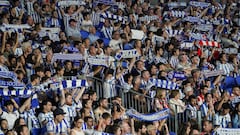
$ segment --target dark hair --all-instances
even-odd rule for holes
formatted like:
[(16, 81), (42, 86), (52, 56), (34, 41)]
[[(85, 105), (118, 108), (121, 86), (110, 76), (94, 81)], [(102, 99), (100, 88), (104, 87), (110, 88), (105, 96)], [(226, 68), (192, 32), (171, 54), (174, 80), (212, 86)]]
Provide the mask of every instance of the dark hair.
[(40, 67), (36, 67), (35, 70), (36, 74), (38, 72), (44, 72), (44, 68), (39, 66)]
[(19, 117), (19, 118), (15, 120), (13, 128), (15, 131), (17, 127), (20, 126), (20, 121), (21, 119), (25, 120), (23, 118)]
[(196, 99), (196, 96), (195, 95), (191, 95), (190, 97), (189, 95), (189, 100), (187, 101), (191, 102), (192, 99)]
[(106, 112), (102, 114), (102, 118), (104, 119), (111, 118), (111, 115), (108, 113)]
[(35, 74), (31, 75), (30, 79), (31, 77), (31, 82), (37, 79), (38, 78), (40, 78), (40, 76), (36, 74)]
[(18, 126), (17, 126), (15, 130), (17, 134), (18, 135), (22, 134), (20, 133), (23, 132), (23, 128), (26, 127), (28, 128), (27, 125), (20, 125)]
[(86, 122), (90, 119), (94, 119), (90, 116), (86, 116), (84, 119), (84, 122)]

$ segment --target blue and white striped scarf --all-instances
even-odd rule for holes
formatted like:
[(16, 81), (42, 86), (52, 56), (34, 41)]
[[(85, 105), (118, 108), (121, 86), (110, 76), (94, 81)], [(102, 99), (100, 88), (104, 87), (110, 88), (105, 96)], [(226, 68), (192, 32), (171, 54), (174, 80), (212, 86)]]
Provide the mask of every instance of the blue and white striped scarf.
[(198, 25), (194, 28), (201, 31), (212, 31), (213, 29), (213, 25), (209, 24), (210, 25), (206, 24), (202, 24)]
[(172, 79), (176, 78), (178, 80), (183, 80), (187, 79), (187, 76), (183, 73), (185, 72), (180, 72), (172, 71), (168, 73), (168, 78), (172, 80)]
[(187, 21), (193, 23), (198, 23), (202, 20), (198, 17), (190, 16), (188, 16), (182, 20)]
[(87, 4), (83, 1), (80, 1), (76, 0), (78, 1), (74, 0), (76, 1), (72, 0), (68, 0), (64, 1), (58, 1), (57, 4), (58, 7), (62, 6), (63, 7), (67, 7), (71, 5), (79, 5), (77, 6), (81, 5), (85, 5)]
[(133, 109), (130, 109), (126, 111), (126, 114), (127, 116), (135, 118), (141, 121), (148, 121), (150, 122), (162, 120), (167, 118), (168, 116), (169, 118), (169, 114), (170, 110), (167, 108), (168, 109), (164, 109), (158, 112), (157, 112), (150, 114), (142, 114)]
[(116, 5), (116, 4), (115, 0), (95, 0), (93, 1), (95, 5), (96, 3), (96, 5), (99, 4), (112, 5)]
[(206, 8), (210, 6), (211, 4), (210, 3), (202, 2), (195, 1), (191, 1), (188, 3), (192, 6), (197, 7)]
[(155, 79), (151, 78), (150, 80), (152, 84), (153, 83), (154, 86), (165, 89), (174, 90), (179, 89), (179, 85), (176, 83), (171, 81), (165, 80)]
[(119, 60), (123, 58), (129, 58), (138, 57), (139, 55), (136, 49), (131, 49), (133, 50), (122, 50), (118, 53), (115, 55), (115, 59)]
[(174, 37), (178, 35), (180, 35), (184, 32), (181, 30), (177, 30), (167, 29), (166, 31), (169, 37)]
[(55, 62), (57, 60), (84, 60), (84, 57), (80, 54), (74, 54), (76, 53), (72, 54), (68, 54), (54, 53), (52, 58), (52, 62)]
[(151, 16), (146, 15), (142, 17), (138, 17), (140, 18), (138, 20), (142, 22), (143, 21), (147, 21), (147, 22), (159, 19), (159, 17), (155, 15)]
[(187, 3), (185, 2), (168, 2), (168, 4), (167, 4), (170, 9), (175, 8), (182, 7), (186, 7), (187, 5)]
[(116, 20), (123, 23), (124, 25), (128, 20), (128, 18), (126, 17), (119, 16), (111, 13), (109, 12), (105, 12), (101, 14), (100, 15), (100, 21), (103, 22), (106, 20), (104, 19), (109, 19)]
[(190, 33), (190, 40), (205, 40), (203, 41), (207, 40), (207, 36), (205, 34), (197, 33)]
[(181, 44), (180, 48), (183, 49), (189, 49), (193, 48), (194, 44), (193, 42), (185, 42), (181, 43)]
[(186, 12), (184, 11), (180, 11), (172, 10), (171, 13), (172, 18), (173, 17), (182, 18), (186, 16)]
[(0, 2), (0, 6), (5, 6), (10, 7), (11, 5), (11, 3), (7, 0), (1, 0)]

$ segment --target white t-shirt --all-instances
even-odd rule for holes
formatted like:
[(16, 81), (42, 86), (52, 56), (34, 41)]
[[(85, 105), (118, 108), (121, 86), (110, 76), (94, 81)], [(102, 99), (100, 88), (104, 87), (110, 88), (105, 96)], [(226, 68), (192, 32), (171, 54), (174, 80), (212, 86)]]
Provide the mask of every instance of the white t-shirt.
[(18, 119), (19, 118), (19, 114), (18, 110), (15, 111), (11, 113), (8, 113), (4, 111), (3, 112), (1, 116), (0, 116), (2, 119), (6, 119), (8, 122), (9, 129), (12, 129), (17, 118)]

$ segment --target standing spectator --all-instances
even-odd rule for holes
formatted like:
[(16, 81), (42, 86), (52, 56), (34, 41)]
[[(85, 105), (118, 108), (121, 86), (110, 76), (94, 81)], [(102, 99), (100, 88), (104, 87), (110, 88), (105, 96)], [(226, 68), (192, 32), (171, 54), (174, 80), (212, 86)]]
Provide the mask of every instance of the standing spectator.
[(67, 121), (64, 120), (64, 116), (66, 113), (60, 108), (56, 108), (58, 109), (55, 109), (53, 113), (54, 115), (54, 119), (50, 121), (49, 120), (46, 126), (46, 133), (49, 135), (53, 135), (68, 134), (70, 130), (68, 129), (70, 128), (68, 124), (67, 125)]
[(230, 113), (229, 115), (230, 109), (230, 105), (228, 103), (224, 103), (222, 106), (222, 107), (221, 111), (214, 116), (214, 125), (218, 127), (225, 128), (230, 128), (232, 127), (231, 118)]
[(240, 128), (240, 103), (237, 103), (235, 107), (235, 111), (232, 118), (232, 122), (233, 128)]
[(73, 124), (73, 128), (71, 130), (70, 135), (84, 135), (84, 133), (82, 129), (82, 125), (84, 121), (79, 117), (75, 117), (74, 120)]
[(189, 100), (189, 102), (185, 111), (186, 113), (187, 118), (190, 119), (196, 119), (197, 117), (197, 110), (196, 105), (197, 107), (197, 101), (196, 96), (192, 95), (191, 95), (188, 100)]

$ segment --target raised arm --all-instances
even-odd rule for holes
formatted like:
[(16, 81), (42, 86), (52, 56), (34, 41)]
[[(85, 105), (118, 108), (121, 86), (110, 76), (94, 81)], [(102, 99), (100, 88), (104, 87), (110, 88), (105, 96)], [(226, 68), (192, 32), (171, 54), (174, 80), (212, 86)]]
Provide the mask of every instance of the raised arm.
[(78, 93), (76, 97), (74, 99), (75, 102), (77, 103), (82, 96), (85, 90), (85, 87), (83, 87), (79, 90), (81, 91), (78, 91)]
[(31, 105), (32, 96), (30, 97), (29, 97), (19, 109), (19, 112), (22, 113), (23, 113), (26, 108)]

